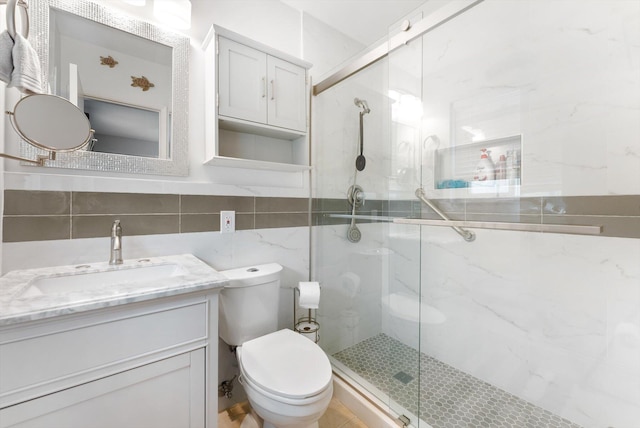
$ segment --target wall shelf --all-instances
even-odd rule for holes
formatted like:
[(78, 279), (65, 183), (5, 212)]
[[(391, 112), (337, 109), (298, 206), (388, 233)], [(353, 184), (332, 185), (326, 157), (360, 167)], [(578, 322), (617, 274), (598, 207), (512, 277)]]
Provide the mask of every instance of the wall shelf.
[(223, 129), (238, 132), (250, 134), (267, 136), (267, 137), (291, 141), (297, 140), (298, 138), (306, 136), (306, 132), (301, 132), (284, 128), (280, 128), (268, 125), (230, 117), (219, 116), (218, 121), (219, 129)]
[(312, 168), (307, 165), (299, 165), (295, 164), (265, 161), (221, 156), (215, 156), (205, 162), (205, 164), (225, 167), (251, 169), (266, 170), (286, 172), (299, 172), (308, 171)]
[[(479, 191), (486, 190), (492, 192), (501, 189), (507, 189), (512, 186), (519, 186), (521, 182), (521, 171), (522, 135), (516, 135), (507, 137), (488, 140), (450, 147), (436, 149), (434, 160), (434, 187), (438, 189), (461, 188), (473, 188)], [(514, 178), (509, 179), (478, 181), (474, 181), (473, 176), (480, 158), (482, 149), (487, 149), (494, 164), (499, 160), (501, 155), (507, 156), (508, 151), (514, 153), (517, 158), (517, 171)]]

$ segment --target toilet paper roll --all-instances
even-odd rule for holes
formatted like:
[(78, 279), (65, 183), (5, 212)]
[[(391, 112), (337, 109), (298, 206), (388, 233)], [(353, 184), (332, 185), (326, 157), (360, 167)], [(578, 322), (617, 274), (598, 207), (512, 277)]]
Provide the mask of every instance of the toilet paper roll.
[(320, 286), (318, 282), (299, 282), (298, 288), (300, 292), (299, 301), (299, 306), (303, 308), (310, 309), (318, 309), (320, 297)]

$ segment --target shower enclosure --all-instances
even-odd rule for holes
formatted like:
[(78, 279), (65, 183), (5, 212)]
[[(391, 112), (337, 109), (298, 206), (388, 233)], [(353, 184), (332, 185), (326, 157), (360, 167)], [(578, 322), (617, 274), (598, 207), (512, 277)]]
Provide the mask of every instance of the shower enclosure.
[[(360, 57), (344, 79), (333, 76), (317, 85), (313, 103), (313, 189), (312, 278), (321, 282), (320, 344), (330, 356), (336, 371), (384, 409), (414, 427), (638, 427), (640, 412), (640, 2), (623, 0), (585, 0), (453, 1), (428, 1), (403, 22), (391, 27), (387, 41), (373, 47), (378, 59), (364, 66)], [(367, 168), (358, 172), (353, 164), (360, 153), (358, 111), (353, 99), (367, 100), (370, 111), (363, 126)], [(354, 183), (362, 188), (362, 201), (355, 209), (349, 202), (349, 189)], [(361, 234), (358, 243), (346, 238), (354, 220)]]

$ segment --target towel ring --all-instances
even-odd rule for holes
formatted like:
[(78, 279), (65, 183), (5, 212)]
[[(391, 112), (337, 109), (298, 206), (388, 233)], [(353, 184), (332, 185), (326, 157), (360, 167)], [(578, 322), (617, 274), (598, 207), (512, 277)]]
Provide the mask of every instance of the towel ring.
[[(7, 30), (9, 34), (12, 38), (15, 38), (16, 32), (16, 13), (17, 7), (21, 7), (24, 14), (22, 22), (22, 34), (24, 38), (28, 38), (29, 32), (29, 27), (28, 4), (25, 0), (6, 0), (7, 7), (6, 10), (6, 24)], [(5, 3), (3, 0), (0, 4)]]

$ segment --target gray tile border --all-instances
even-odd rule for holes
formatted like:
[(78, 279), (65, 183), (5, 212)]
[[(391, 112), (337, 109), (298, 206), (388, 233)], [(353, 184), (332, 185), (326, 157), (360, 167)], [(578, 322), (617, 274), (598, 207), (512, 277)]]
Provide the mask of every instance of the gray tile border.
[(71, 235), (70, 229), (71, 223), (69, 216), (3, 216), (3, 242), (14, 242), (37, 241), (70, 239)]
[(252, 213), (248, 214), (236, 213), (235, 219), (236, 221), (236, 230), (249, 230), (256, 229), (256, 215)]
[(180, 233), (192, 233), (201, 232), (220, 231), (220, 214), (186, 214), (184, 213), (180, 215)]
[[(77, 216), (86, 215), (111, 216), (144, 215), (152, 216), (161, 214), (183, 216), (181, 228), (176, 232), (168, 224), (145, 227), (138, 225), (133, 230), (155, 233), (203, 232), (219, 230), (219, 220), (207, 218), (224, 210), (236, 211), (238, 230), (308, 226), (309, 199), (305, 198), (124, 193), (102, 192), (73, 192), (9, 190), (4, 191), (4, 217), (69, 216), (69, 223), (81, 222), (72, 237), (85, 234), (103, 236), (98, 225), (92, 230), (85, 220), (78, 220)], [(453, 220), (495, 221), (538, 224), (603, 225), (603, 233), (599, 236), (634, 238), (640, 238), (640, 195), (605, 195), (600, 196), (458, 199), (441, 199), (433, 201)], [(433, 219), (440, 218), (417, 200), (367, 200), (364, 206), (358, 209), (358, 214)], [(330, 218), (331, 213), (350, 214), (352, 209), (345, 198), (314, 198), (312, 202), (312, 225), (348, 224), (350, 220)], [(35, 239), (34, 231), (23, 228), (9, 230), (4, 228), (3, 242), (14, 242)], [(32, 220), (31, 224), (37, 229), (46, 220)], [(42, 232), (42, 236), (60, 236), (61, 232)], [(362, 220), (358, 223), (366, 223), (372, 221)], [(28, 224), (26, 219), (19, 224)]]
[(542, 206), (544, 215), (551, 214), (559, 215), (608, 216), (640, 216), (640, 195), (609, 195), (605, 196), (578, 196), (556, 197), (542, 197)]
[(69, 214), (71, 207), (71, 192), (51, 191), (34, 191), (12, 190), (4, 190), (4, 215), (62, 215)]
[(217, 213), (221, 211), (234, 211), (242, 213), (253, 213), (255, 209), (255, 197), (229, 196), (199, 195), (180, 195), (180, 212), (190, 214)]
[(294, 198), (272, 197), (256, 197), (255, 213), (298, 213), (302, 212), (306, 214), (309, 210), (309, 200), (306, 198)]
[(180, 209), (179, 202), (179, 195), (166, 194), (122, 193), (94, 192), (72, 192), (72, 215), (93, 214), (101, 215), (108, 214), (158, 214), (179, 213)]
[(95, 215), (87, 216), (81, 215), (72, 217), (72, 239), (83, 238), (106, 237), (110, 236), (112, 223), (116, 218), (121, 221), (123, 237), (139, 235), (171, 234), (180, 232), (179, 223), (180, 219), (178, 214), (157, 214), (155, 215)]

